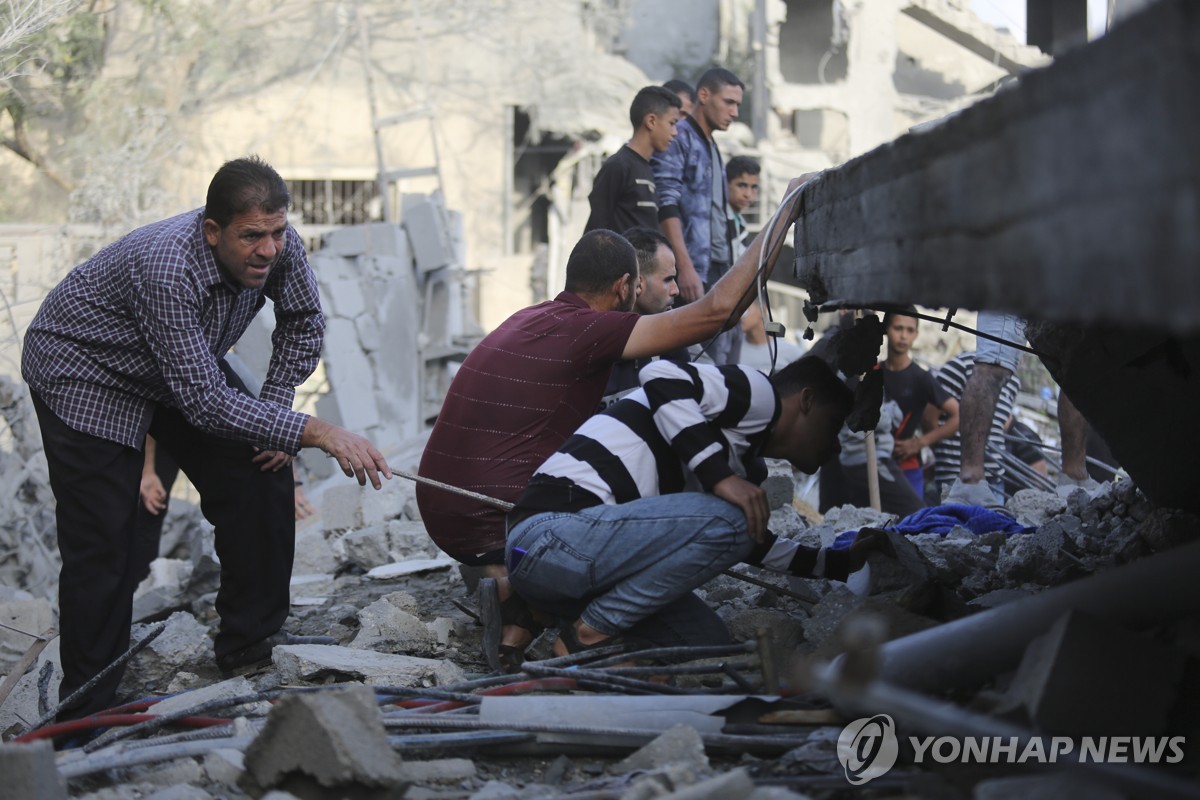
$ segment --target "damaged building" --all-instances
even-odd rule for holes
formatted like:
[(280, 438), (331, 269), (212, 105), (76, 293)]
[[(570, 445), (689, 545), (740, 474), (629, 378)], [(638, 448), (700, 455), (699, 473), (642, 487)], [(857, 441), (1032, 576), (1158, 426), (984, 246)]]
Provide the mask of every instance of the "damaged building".
[[(17, 379), (18, 337), (47, 287), (114, 233), (110, 217), (67, 226), (0, 226), (9, 344), (0, 354), (0, 700), (0, 774), (12, 798), (406, 797), (411, 798), (637, 798), (1038, 797), (1196, 797), (1200, 726), (1200, 596), (1190, 587), (1200, 559), (1190, 451), (1194, 440), (1197, 174), (1193, 151), (1200, 14), (1189, 0), (1163, 0), (1086, 47), (1079, 1), (1030, 2), (1030, 47), (983, 23), (956, 0), (714, 0), (699, 5), (632, 0), (526, 5), (495, 2), (321, 7), (294, 36), (310, 42), (307, 62), (260, 94), (233, 91), (194, 123), (185, 158), (168, 159), (173, 208), (197, 204), (212, 161), (258, 149), (289, 179), (329, 322), (322, 368), (305, 392), (304, 408), (380, 440), (393, 467), (415, 474), (425, 434), (456, 365), (481, 334), (513, 310), (558, 291), (565, 255), (583, 227), (592, 174), (626, 136), (625, 108), (635, 88), (721, 61), (735, 67), (751, 88), (743, 119), (720, 144), (762, 159), (771, 198), (792, 173), (827, 170), (805, 190), (806, 213), (795, 230), (794, 282), (817, 304), (1012, 310), (1047, 320), (1032, 336), (1059, 379), (1111, 441), (1130, 474), (1093, 495), (1022, 491), (1009, 501), (1010, 527), (982, 531), (965, 518), (917, 533), (880, 512), (844, 506), (819, 517), (797, 501), (802, 481), (780, 462), (766, 482), (774, 533), (817, 546), (866, 528), (885, 530), (895, 556), (876, 555), (848, 582), (780, 577), (741, 565), (699, 590), (734, 634), (728, 649), (627, 655), (613, 650), (555, 659), (553, 629), (535, 641), (520, 674), (487, 675), (469, 577), (429, 542), (406, 477), (365, 492), (317, 458), (307, 462), (319, 515), (298, 524), (289, 640), (260, 673), (222, 681), (211, 658), (217, 575), (211, 529), (185, 497), (172, 504), (161, 555), (138, 592), (122, 709), (70, 729), (56, 727), (53, 504), (28, 395)], [(883, 714), (894, 728), (892, 760), (851, 758)], [(270, 326), (257, 323), (236, 350), (256, 370), (264, 367)], [(147, 21), (125, 6), (111, 46), (127, 56)], [(276, 12), (296, 22), (314, 3), (283, 4)], [(16, 182), (41, 180), (23, 165), (3, 164)], [(1133, 406), (1161, 411), (1132, 429)], [(1125, 155), (1139, 168), (1099, 169)], [(1151, 463), (1132, 435), (1155, 444)], [(668, 51), (657, 32), (676, 24)]]

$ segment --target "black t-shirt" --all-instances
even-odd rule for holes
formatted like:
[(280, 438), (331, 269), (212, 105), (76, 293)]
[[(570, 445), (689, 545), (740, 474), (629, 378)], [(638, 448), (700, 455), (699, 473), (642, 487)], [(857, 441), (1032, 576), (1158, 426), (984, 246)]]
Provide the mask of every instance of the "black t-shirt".
[(885, 395), (898, 404), (903, 414), (903, 421), (894, 434), (897, 441), (912, 438), (920, 425), (926, 406), (931, 404), (939, 408), (950, 398), (949, 394), (933, 377), (931, 373), (912, 361), (904, 370), (892, 371), (881, 364)]
[(606, 229), (622, 233), (633, 227), (646, 227), (657, 230), (659, 226), (654, 179), (650, 163), (624, 144), (614, 155), (607, 159), (595, 177), (589, 199), (591, 212), (584, 231)]

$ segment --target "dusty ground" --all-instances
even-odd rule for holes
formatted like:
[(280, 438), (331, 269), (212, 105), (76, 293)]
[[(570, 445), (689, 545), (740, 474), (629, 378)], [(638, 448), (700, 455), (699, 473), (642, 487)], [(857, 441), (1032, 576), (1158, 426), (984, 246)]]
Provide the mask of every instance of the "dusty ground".
[[(772, 655), (764, 675), (760, 649), (695, 663), (745, 662), (737, 671), (744, 688), (727, 675), (676, 676), (671, 683), (689, 693), (761, 694), (772, 671), (793, 690), (804, 658), (825, 658), (842, 650), (846, 619), (866, 613), (886, 622), (888, 638), (895, 638), (1200, 538), (1196, 517), (1153, 508), (1128, 482), (1112, 486), (1096, 499), (1030, 494), (1013, 505), (1019, 516), (1037, 526), (1033, 534), (968, 534), (914, 536), (901, 561), (874, 564), (871, 583), (860, 595), (830, 581), (787, 579), (754, 571), (776, 591), (722, 575), (699, 591), (727, 622), (736, 640), (750, 642), (769, 631)], [(411, 483), (398, 478), (384, 493), (363, 492), (336, 477), (311, 488), (321, 515), (299, 525), (290, 632), (302, 636), (332, 636), (337, 648), (277, 647), (272, 667), (249, 677), (251, 690), (282, 690), (272, 701), (306, 687), (360, 684), (407, 687), (407, 698), (447, 688), (471, 692), (485, 674), (472, 595), (455, 565), (435, 561), (416, 574), (381, 579), (370, 570), (439, 557), (415, 517)], [(344, 787), (312, 795), (296, 784), (276, 783), (299, 796), (450, 798), (573, 797), (578, 800), (655, 797), (863, 797), (1001, 797), (981, 789), (990, 778), (1020, 795), (1013, 768), (930, 770), (904, 763), (866, 786), (852, 787), (837, 757), (836, 740), (847, 719), (833, 716), (767, 728), (759, 717), (729, 723), (726, 732), (792, 737), (786, 749), (749, 744), (705, 747), (694, 738), (647, 748), (640, 761), (622, 762), (636, 747), (598, 735), (582, 746), (537, 742), (512, 743), (391, 740), (405, 767), (409, 790), (373, 788), (360, 775)], [(204, 691), (221, 682), (211, 659), (213, 569), (205, 527), (195, 508), (177, 502), (165, 535), (166, 556), (138, 600), (145, 619), (134, 628), (135, 641), (164, 625), (164, 631), (130, 663), (122, 691), (130, 700)], [(230, 798), (259, 795), (265, 787), (247, 781), (262, 770), (244, 743), (200, 754), (94, 771), (66, 783), (73, 798)], [(776, 470), (771, 491), (775, 504), (771, 529), (784, 535), (827, 542), (839, 531), (886, 524), (888, 518), (866, 509), (835, 509), (820, 525), (806, 521), (792, 501), (790, 478)], [(0, 727), (8, 737), (38, 717), (56, 696), (53, 643), (0, 709)], [(102, 757), (128, 759), (142, 743), (175, 743), (179, 729), (170, 727), (83, 754), (60, 751), (57, 764), (64, 773)], [(1200, 628), (1194, 619), (1160, 625), (1152, 634), (1194, 665), (1200, 653)], [(205, 711), (204, 715), (247, 718), (215, 736), (261, 732), (272, 706), (258, 702)], [(1011, 675), (999, 674), (968, 701), (983, 710), (1004, 696)], [(546, 716), (538, 722), (604, 728), (612, 724), (603, 706), (584, 720)], [(823, 696), (799, 694), (795, 708), (829, 708)], [(531, 659), (548, 658), (552, 632), (531, 647)], [(378, 655), (409, 660), (368, 669), (364, 664)], [(388, 735), (412, 737), (417, 731), (391, 728)], [(52, 675), (39, 691), (38, 677)]]

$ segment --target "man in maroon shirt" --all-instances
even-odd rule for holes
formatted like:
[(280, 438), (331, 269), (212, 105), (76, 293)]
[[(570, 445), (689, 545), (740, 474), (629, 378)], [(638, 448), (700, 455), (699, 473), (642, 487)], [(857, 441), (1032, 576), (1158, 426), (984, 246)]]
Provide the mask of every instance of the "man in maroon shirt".
[[(613, 365), (619, 360), (650, 357), (702, 342), (735, 324), (750, 301), (765, 235), (758, 236), (732, 269), (701, 300), (661, 314), (640, 316), (633, 312), (638, 276), (635, 251), (624, 238), (606, 229), (586, 233), (568, 257), (565, 290), (552, 300), (518, 311), (480, 342), (461, 366), (450, 387), (421, 459), (420, 475), (512, 504), (523, 492), (532, 474), (597, 408)], [(507, 584), (503, 560), (505, 540), (505, 509), (420, 483), (416, 498), (428, 533), (440, 548), (461, 563), (484, 567), (485, 574), (498, 579), (494, 601), (504, 606), (503, 644), (511, 648), (522, 648), (531, 638), (529, 622)], [(789, 226), (798, 217), (800, 205), (795, 191), (808, 176), (792, 180), (765, 261), (767, 275), (773, 268)], [(490, 663), (497, 665), (485, 633), (485, 647)], [(509, 624), (521, 618), (525, 625)]]

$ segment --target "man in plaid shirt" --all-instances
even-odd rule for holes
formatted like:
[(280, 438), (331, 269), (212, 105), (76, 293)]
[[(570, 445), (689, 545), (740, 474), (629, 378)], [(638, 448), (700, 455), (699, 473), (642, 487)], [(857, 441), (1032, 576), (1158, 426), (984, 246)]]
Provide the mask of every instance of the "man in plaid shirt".
[[(392, 474), (381, 454), (368, 440), (332, 424), (291, 410), (295, 389), (316, 367), (325, 326), (314, 276), (298, 233), (286, 221), (291, 196), (283, 179), (265, 162), (253, 157), (226, 162), (210, 182), (205, 207), (133, 231), (72, 270), (47, 297), (26, 334), (21, 364), (39, 419), (54, 494), (62, 565), (59, 593), (64, 700), (128, 649), (136, 573), (134, 534), (146, 434), (170, 452), (199, 491), (204, 515), (213, 525), (223, 574), (215, 606), (222, 620), (214, 645), (218, 668), (228, 673), (265, 659), (284, 636), (295, 535), (291, 458), (302, 447), (319, 447), (335, 459), (344, 472), (378, 488)], [(268, 299), (273, 300), (276, 319), (271, 362), (259, 398), (235, 391), (217, 366)], [(111, 706), (122, 674), (117, 669), (58, 714), (61, 720), (80, 717)]]

